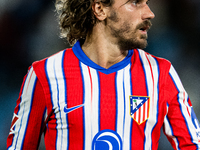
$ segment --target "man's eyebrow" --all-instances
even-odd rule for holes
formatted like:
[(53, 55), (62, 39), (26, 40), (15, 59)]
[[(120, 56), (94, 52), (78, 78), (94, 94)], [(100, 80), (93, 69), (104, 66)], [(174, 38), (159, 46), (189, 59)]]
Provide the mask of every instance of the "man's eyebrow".
[[(129, 0), (122, 5), (120, 7), (126, 4), (131, 1), (133, 0)], [(137, 0), (140, 2), (146, 1), (144, 0)], [(147, 0), (147, 4), (149, 1), (151, 0)]]
[(121, 7), (131, 1), (132, 0), (128, 0), (128, 1), (121, 5), (120, 7)]
[(149, 0), (147, 0), (147, 3), (151, 1)]

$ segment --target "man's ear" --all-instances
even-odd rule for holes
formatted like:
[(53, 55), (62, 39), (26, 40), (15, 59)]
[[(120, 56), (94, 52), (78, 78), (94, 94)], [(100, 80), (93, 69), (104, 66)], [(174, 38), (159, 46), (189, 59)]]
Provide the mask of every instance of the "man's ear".
[(95, 0), (92, 6), (93, 12), (97, 19), (101, 21), (105, 20), (107, 16), (107, 10), (105, 6), (102, 6), (104, 5), (100, 2), (98, 2)]

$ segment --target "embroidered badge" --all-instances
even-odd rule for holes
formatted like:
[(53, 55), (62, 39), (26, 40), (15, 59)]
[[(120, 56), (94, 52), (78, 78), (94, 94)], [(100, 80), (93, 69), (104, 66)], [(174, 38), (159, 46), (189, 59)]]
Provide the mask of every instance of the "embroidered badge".
[(139, 125), (146, 121), (149, 117), (150, 105), (150, 97), (138, 96), (130, 96), (130, 115)]

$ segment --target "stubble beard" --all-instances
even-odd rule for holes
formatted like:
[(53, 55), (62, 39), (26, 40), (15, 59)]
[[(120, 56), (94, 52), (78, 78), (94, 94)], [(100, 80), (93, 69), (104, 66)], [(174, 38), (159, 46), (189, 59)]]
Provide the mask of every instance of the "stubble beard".
[[(150, 26), (152, 26), (151, 25), (150, 21), (147, 21), (137, 26), (136, 27), (134, 31), (131, 28), (130, 24), (126, 22), (124, 22), (122, 26), (119, 28), (114, 27), (113, 24), (118, 22), (119, 20), (119, 19), (116, 12), (113, 10), (108, 18), (109, 20), (107, 20), (107, 26), (108, 26), (111, 32), (111, 35), (117, 39), (117, 44), (120, 50), (128, 50), (135, 49), (137, 48), (142, 49), (146, 48), (147, 44), (147, 35), (144, 34), (139, 36), (137, 35), (137, 31), (143, 26), (147, 24)], [(108, 22), (109, 21), (109, 24)]]

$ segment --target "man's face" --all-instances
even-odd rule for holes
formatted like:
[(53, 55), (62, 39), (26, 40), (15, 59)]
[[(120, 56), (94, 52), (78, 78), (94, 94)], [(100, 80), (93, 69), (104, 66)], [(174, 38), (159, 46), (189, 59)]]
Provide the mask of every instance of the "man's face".
[(108, 27), (108, 31), (115, 40), (114, 40), (118, 45), (121, 50), (125, 50), (137, 48), (144, 49), (147, 45), (147, 32), (150, 27), (151, 27), (151, 23), (150, 20), (154, 18), (154, 15), (149, 8), (148, 4), (148, 0), (129, 0), (131, 1), (123, 0), (115, 0), (115, 2), (109, 9), (109, 14), (106, 20), (105, 21), (106, 26)]

